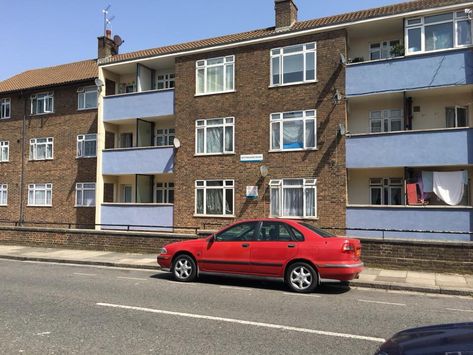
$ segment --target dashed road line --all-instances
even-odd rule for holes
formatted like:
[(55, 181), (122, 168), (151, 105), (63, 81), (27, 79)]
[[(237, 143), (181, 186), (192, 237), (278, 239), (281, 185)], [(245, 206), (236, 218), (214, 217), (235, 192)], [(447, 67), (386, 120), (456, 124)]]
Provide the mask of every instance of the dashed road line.
[(471, 310), (464, 309), (448, 308), (446, 308), (447, 310), (461, 312), (466, 312), (473, 313), (473, 310), (469, 309)]
[(253, 291), (254, 289), (244, 287), (232, 286), (219, 286), (219, 288), (226, 289), (232, 289), (246, 291)]
[(73, 275), (82, 276), (97, 276), (96, 274), (82, 273), (76, 272), (72, 274), (75, 274)]
[(314, 294), (306, 294), (290, 292), (283, 292), (283, 294), (287, 295), (302, 296), (316, 298), (321, 298), (322, 296)]
[(135, 280), (143, 281), (147, 281), (149, 280), (145, 278), (129, 277), (125, 277), (117, 276), (117, 279)]
[(406, 304), (400, 303), (385, 302), (381, 301), (374, 301), (370, 300), (358, 299), (359, 302), (371, 303), (387, 305), (400, 306), (406, 306)]

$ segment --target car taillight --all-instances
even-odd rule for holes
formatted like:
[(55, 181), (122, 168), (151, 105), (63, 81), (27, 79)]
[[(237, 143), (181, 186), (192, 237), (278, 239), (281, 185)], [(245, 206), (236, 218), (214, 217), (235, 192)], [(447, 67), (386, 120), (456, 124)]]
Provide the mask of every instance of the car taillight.
[(352, 244), (347, 242), (343, 244), (342, 248), (342, 252), (346, 252), (350, 253), (355, 252), (355, 246)]

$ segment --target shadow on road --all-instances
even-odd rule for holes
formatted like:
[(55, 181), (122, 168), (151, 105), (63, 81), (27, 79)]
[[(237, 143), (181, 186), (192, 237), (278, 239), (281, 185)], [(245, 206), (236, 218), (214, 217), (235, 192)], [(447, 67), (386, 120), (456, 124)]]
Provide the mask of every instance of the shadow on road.
[[(241, 287), (258, 289), (269, 290), (282, 291), (286, 292), (290, 290), (288, 288), (282, 281), (274, 280), (251, 279), (244, 277), (230, 276), (201, 275), (196, 283), (223, 286)], [(347, 284), (334, 281), (332, 282), (324, 282), (313, 292), (316, 294), (342, 294), (350, 291), (350, 286)], [(152, 278), (156, 279), (173, 281), (172, 275), (169, 273), (160, 273), (149, 276)]]

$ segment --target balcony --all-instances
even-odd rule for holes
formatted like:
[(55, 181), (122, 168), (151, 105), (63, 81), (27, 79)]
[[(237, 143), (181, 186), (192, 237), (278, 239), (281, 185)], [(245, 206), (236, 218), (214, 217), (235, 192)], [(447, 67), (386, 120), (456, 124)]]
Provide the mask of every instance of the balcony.
[(173, 147), (165, 146), (167, 147), (141, 147), (135, 148), (113, 149), (104, 150), (102, 156), (102, 175), (123, 175), (146, 174), (150, 174), (173, 173), (174, 156)]
[(473, 241), (473, 237), (467, 234), (453, 234), (410, 232), (391, 232), (350, 230), (350, 228), (380, 229), (391, 230), (443, 231), (466, 232), (472, 231), (473, 215), (473, 209), (470, 207), (439, 207), (429, 206), (425, 207), (387, 206), (347, 206), (346, 217), (347, 235), (360, 237), (385, 238), (415, 239), (436, 240), (467, 241)]
[(171, 231), (173, 224), (173, 205), (147, 204), (130, 204), (108, 203), (101, 204), (101, 221), (102, 229), (126, 230), (157, 231)]
[(386, 60), (347, 65), (346, 71), (346, 96), (354, 96), (390, 92), (404, 91), (425, 88), (473, 84), (473, 53), (470, 48), (465, 50), (455, 50), (397, 58)]
[(104, 97), (103, 106), (103, 122), (114, 122), (136, 118), (142, 118), (174, 115), (174, 89), (169, 90), (149, 91), (139, 92), (109, 96)]
[(456, 129), (419, 131), (406, 131), (377, 134), (355, 135), (346, 138), (346, 168), (369, 168), (400, 167), (405, 166), (412, 167), (468, 165), (473, 163), (473, 142), (473, 129), (467, 128)]

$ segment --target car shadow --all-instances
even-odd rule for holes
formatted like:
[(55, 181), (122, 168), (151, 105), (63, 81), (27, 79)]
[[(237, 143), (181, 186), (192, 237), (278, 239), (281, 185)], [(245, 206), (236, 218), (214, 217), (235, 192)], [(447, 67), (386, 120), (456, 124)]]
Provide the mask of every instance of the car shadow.
[[(194, 283), (222, 286), (240, 287), (266, 290), (270, 290), (286, 292), (290, 291), (288, 287), (283, 282), (278, 280), (250, 278), (244, 277), (234, 276), (200, 275), (199, 279)], [(313, 293), (316, 294), (342, 294), (350, 291), (350, 287), (348, 283), (343, 283), (335, 281), (325, 281), (320, 284)], [(159, 273), (150, 276), (150, 278), (163, 280), (174, 281), (171, 273)]]

